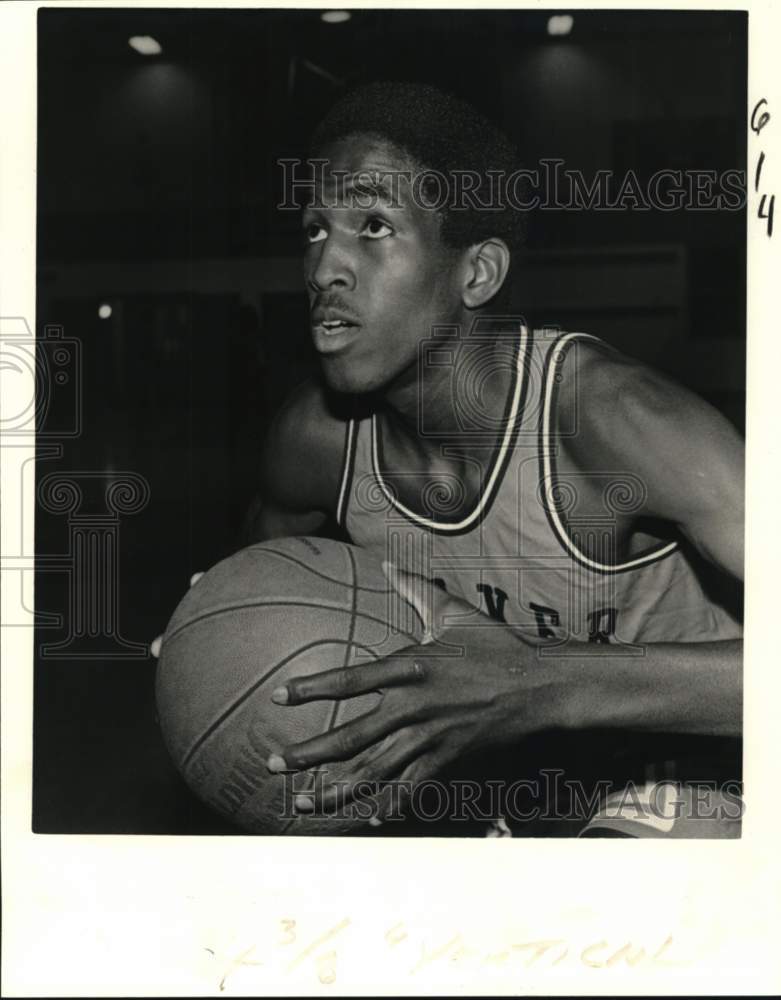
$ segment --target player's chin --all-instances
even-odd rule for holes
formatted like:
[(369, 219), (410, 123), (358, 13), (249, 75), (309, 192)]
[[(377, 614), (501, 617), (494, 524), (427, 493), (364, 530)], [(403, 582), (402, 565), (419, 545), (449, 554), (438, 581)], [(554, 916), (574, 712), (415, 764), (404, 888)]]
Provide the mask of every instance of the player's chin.
[(372, 363), (362, 363), (356, 359), (339, 356), (321, 356), (321, 365), (324, 378), (329, 388), (336, 392), (354, 395), (360, 395), (379, 391), (388, 381), (388, 374), (378, 368), (376, 360)]

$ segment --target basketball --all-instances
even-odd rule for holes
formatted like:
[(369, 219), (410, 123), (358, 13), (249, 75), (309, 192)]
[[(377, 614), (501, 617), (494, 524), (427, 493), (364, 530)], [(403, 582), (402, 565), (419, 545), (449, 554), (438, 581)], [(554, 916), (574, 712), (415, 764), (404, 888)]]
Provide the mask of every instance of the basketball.
[[(343, 833), (369, 822), (349, 807), (326, 815), (293, 813), (292, 795), (312, 788), (315, 773), (271, 774), (266, 767), (268, 756), (290, 744), (314, 737), (374, 708), (380, 696), (374, 693), (340, 701), (322, 701), (287, 707), (272, 703), (271, 692), (289, 678), (377, 660), (422, 640), (422, 625), (414, 610), (391, 589), (377, 557), (353, 546), (327, 539), (300, 537), (268, 541), (246, 548), (217, 564), (190, 589), (173, 614), (163, 638), (156, 682), (157, 711), (165, 743), (176, 766), (195, 795), (240, 827), (254, 833), (294, 835), (330, 835)], [(327, 766), (319, 777), (325, 785), (350, 773), (349, 761)]]

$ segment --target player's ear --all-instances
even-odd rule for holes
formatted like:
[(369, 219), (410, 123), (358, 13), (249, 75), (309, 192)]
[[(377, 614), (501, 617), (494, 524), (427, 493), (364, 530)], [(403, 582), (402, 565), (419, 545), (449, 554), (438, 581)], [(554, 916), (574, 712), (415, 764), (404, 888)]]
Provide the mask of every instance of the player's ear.
[(506, 244), (500, 239), (492, 238), (472, 246), (468, 251), (469, 265), (462, 293), (464, 305), (468, 308), (474, 309), (484, 306), (499, 292), (506, 278), (510, 264), (510, 252)]

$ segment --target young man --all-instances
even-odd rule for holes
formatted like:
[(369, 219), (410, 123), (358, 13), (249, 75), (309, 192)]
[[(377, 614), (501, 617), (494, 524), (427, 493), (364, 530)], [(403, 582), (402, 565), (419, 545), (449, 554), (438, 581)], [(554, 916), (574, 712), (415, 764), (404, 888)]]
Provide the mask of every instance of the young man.
[[(487, 188), (465, 208), (432, 207), (442, 176), (451, 183), (461, 169), (493, 180), (518, 168), (507, 141), (473, 110), (429, 88), (379, 84), (349, 95), (324, 121), (315, 137), (314, 155), (328, 162), (303, 217), (306, 279), (314, 343), (322, 362), (323, 384), (305, 384), (279, 413), (266, 444), (262, 496), (252, 515), (248, 541), (323, 531), (335, 518), (352, 541), (391, 563), (399, 587), (429, 616), (415, 581), (433, 579), (436, 646), (424, 645), (377, 663), (290, 681), (273, 699), (291, 707), (316, 698), (347, 698), (374, 689), (384, 695), (376, 711), (325, 734), (281, 750), (268, 761), (271, 770), (301, 770), (351, 758), (353, 780), (417, 782), (441, 774), (460, 760), (500, 753), (513, 773), (524, 775), (534, 738), (559, 740), (624, 777), (701, 777), (693, 758), (710, 756), (715, 740), (739, 737), (741, 721), (741, 644), (739, 623), (700, 582), (704, 563), (737, 580), (743, 571), (743, 452), (740, 437), (719, 413), (688, 391), (593, 338), (529, 330), (523, 320), (507, 318), (514, 255), (523, 237), (523, 215), (511, 206), (482, 208)], [(640, 819), (636, 811), (600, 819), (604, 833), (667, 832), (673, 827)], [(724, 810), (713, 808), (695, 835), (725, 836)], [(297, 798), (301, 810), (331, 806), (337, 793), (326, 785), (316, 795)]]

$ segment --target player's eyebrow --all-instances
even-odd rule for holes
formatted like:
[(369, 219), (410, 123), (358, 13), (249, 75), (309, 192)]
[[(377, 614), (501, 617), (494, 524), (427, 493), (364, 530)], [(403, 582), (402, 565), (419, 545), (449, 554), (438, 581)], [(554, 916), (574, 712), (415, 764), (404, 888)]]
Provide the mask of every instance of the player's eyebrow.
[(381, 203), (389, 207), (401, 207), (399, 200), (399, 187), (398, 180), (394, 186), (387, 172), (369, 171), (362, 172), (345, 179), (345, 194), (352, 192), (363, 197), (375, 198)]
[(318, 188), (318, 202), (307, 207), (324, 209), (341, 208), (364, 210), (379, 206), (396, 209), (404, 209), (404, 204), (400, 198), (400, 181), (412, 176), (407, 172), (371, 169), (363, 169), (350, 174), (334, 172), (331, 184), (327, 189)]

